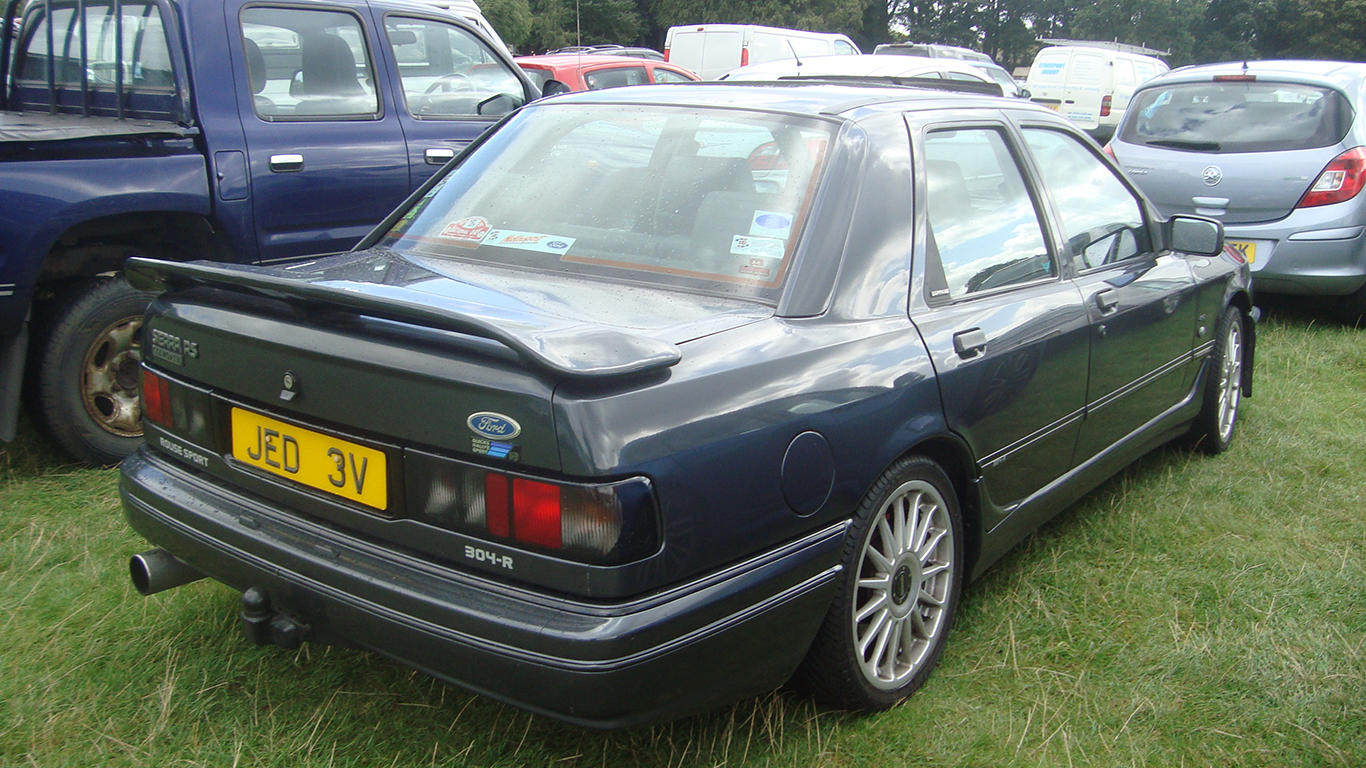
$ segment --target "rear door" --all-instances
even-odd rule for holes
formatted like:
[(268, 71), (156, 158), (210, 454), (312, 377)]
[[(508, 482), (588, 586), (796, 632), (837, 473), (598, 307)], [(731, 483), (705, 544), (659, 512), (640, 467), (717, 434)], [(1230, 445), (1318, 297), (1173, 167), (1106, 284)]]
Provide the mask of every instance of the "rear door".
[(1197, 300), (1194, 276), (1184, 255), (1154, 249), (1153, 224), (1147, 220), (1142, 202), (1096, 153), (1093, 144), (1058, 128), (1027, 126), (1022, 130), (1059, 221), (1061, 247), (1073, 270), (1090, 320), (1090, 358), (1086, 392), (1086, 413), (1076, 455), (1077, 463), (1085, 461), (1163, 414), (1183, 398), (1195, 335)]
[(263, 261), (348, 250), (408, 194), (407, 158), (402, 130), (379, 78), (374, 54), (378, 42), (364, 17), (347, 6), (244, 5), (232, 1), (224, 9), (233, 48), (250, 88), (239, 88), (239, 112), (247, 144), (253, 209)]
[(1021, 172), (1021, 150), (1005, 124), (986, 123), (926, 125), (918, 138), (915, 158), (926, 186), (917, 189), (925, 235), (923, 295), (912, 299), (912, 317), (933, 357), (948, 425), (969, 443), (981, 466), (984, 485), (997, 520), (1069, 469), (1084, 409), (1088, 347), (1087, 316), (1075, 284), (1063, 279), (1044, 224), (1043, 206)]

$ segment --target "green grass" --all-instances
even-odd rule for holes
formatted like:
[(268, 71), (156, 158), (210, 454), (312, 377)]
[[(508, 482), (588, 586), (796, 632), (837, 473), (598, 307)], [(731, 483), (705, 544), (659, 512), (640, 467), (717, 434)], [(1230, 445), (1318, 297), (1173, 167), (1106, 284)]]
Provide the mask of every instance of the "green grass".
[(1262, 324), (1254, 398), (1246, 402), (1237, 444), (1213, 460), (1173, 448), (1156, 451), (1060, 515), (969, 588), (947, 652), (930, 683), (904, 706), (866, 718), (824, 709), (782, 692), (655, 728), (605, 734), (569, 727), (473, 696), (365, 652), (307, 647), (297, 652), (247, 647), (236, 629), (237, 594), (207, 581), (143, 599), (127, 583), (126, 558), (147, 547), (123, 522), (115, 496), (116, 473), (69, 467), (28, 428), (0, 459), (0, 765), (295, 766), (761, 766), (1366, 766), (1366, 369), (1366, 334), (1284, 308)]

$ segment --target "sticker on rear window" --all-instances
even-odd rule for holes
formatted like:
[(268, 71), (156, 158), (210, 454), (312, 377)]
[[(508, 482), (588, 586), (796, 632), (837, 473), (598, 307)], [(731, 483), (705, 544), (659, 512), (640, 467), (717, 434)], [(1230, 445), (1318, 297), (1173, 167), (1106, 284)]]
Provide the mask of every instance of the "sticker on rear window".
[(575, 242), (575, 238), (561, 237), (550, 235), (507, 230), (493, 230), (487, 234), (483, 241), (483, 245), (504, 247), (558, 255), (565, 254)]
[(734, 255), (763, 257), (773, 259), (782, 259), (785, 251), (785, 241), (777, 238), (736, 235), (733, 239), (730, 251)]
[(477, 247), (492, 229), (484, 218), (477, 216), (470, 216), (449, 223), (439, 232), (439, 237), (453, 241), (464, 247)]
[(753, 216), (749, 233), (754, 236), (783, 238), (787, 238), (790, 234), (793, 218), (789, 214), (759, 210)]
[(738, 272), (743, 275), (750, 277), (767, 278), (771, 277), (773, 271), (766, 265), (770, 264), (763, 258), (750, 258), (748, 263), (739, 267)]

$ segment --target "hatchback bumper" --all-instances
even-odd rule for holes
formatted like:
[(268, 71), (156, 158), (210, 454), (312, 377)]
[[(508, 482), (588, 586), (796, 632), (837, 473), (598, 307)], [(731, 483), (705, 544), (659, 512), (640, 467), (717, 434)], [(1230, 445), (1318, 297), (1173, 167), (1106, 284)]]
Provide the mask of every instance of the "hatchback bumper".
[(1230, 224), (1225, 227), (1225, 239), (1257, 243), (1258, 257), (1252, 264), (1254, 285), (1259, 292), (1307, 295), (1343, 295), (1351, 293), (1366, 285), (1366, 228), (1358, 220), (1360, 214), (1344, 215), (1344, 207), (1351, 206), (1354, 212), (1358, 206), (1357, 200), (1342, 204), (1297, 210), (1282, 220), (1261, 224)]
[(306, 518), (265, 501), (236, 492), (143, 448), (123, 463), (119, 490), (128, 522), (145, 538), (216, 580), (240, 590), (255, 588), (268, 592), (273, 608), (305, 623), (313, 637), (345, 640), (479, 693), (568, 722), (603, 728), (624, 727), (682, 716), (776, 688), (788, 678), (806, 651), (832, 599), (845, 525), (837, 524), (698, 580), (632, 601), (606, 604), (577, 601), (476, 575)]

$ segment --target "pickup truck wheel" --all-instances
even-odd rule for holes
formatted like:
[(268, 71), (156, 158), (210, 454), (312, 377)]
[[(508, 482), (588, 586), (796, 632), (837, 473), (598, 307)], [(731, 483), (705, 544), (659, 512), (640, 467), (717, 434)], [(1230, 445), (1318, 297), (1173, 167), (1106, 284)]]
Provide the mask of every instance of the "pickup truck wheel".
[(825, 703), (847, 709), (874, 711), (892, 707), (922, 687), (942, 653), (958, 604), (964, 579), (963, 526), (953, 485), (940, 467), (924, 457), (910, 457), (889, 468), (869, 492), (856, 513), (847, 540), (836, 596), (795, 681)]
[(79, 461), (102, 466), (116, 463), (137, 448), (142, 436), (140, 401), (141, 328), (145, 309), (155, 294), (133, 290), (122, 277), (104, 277), (71, 286), (43, 311), (35, 351), (37, 357), (31, 398), (35, 419), (45, 427), (61, 449)]

